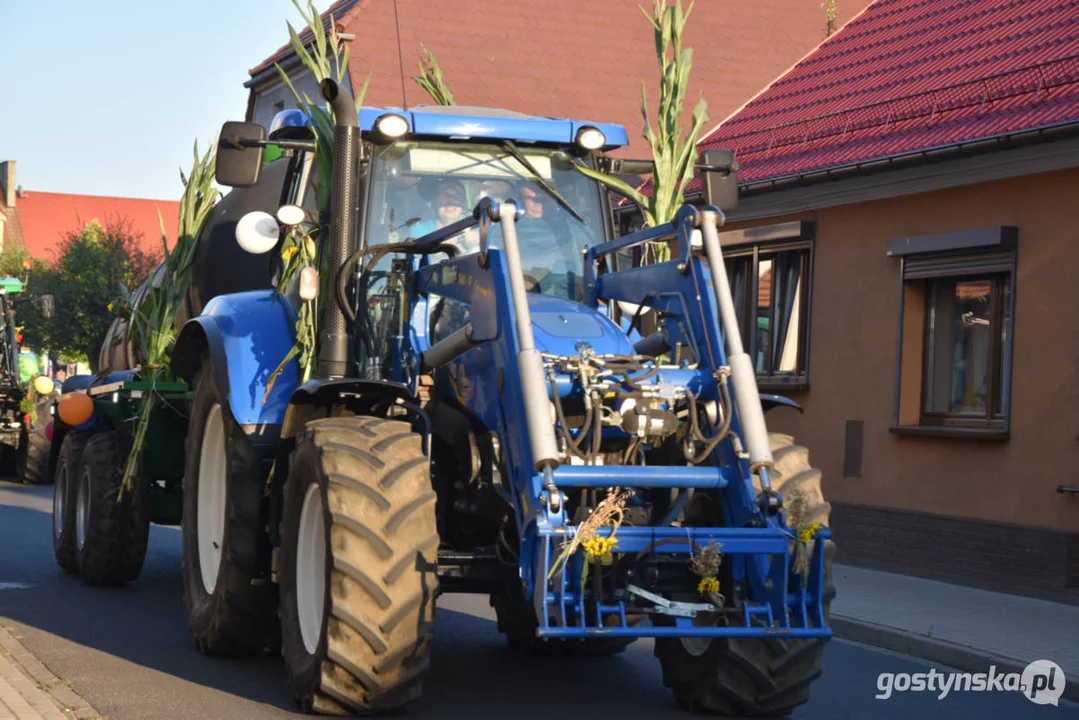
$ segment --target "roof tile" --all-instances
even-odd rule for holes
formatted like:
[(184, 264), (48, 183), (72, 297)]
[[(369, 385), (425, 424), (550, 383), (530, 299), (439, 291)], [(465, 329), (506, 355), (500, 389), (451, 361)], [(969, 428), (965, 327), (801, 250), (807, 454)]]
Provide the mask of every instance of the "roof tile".
[(741, 167), (740, 182), (749, 184), (928, 150), (934, 148), (1079, 120), (1079, 0), (967, 0), (945, 3), (934, 0), (878, 0), (704, 139), (700, 148), (722, 147), (735, 150)]

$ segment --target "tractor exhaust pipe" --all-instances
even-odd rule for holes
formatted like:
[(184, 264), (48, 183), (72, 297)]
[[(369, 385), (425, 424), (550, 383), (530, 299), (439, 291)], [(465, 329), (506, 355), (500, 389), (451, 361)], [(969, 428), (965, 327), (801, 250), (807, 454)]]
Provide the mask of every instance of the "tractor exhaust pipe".
[(704, 210), (698, 214), (704, 248), (712, 277), (723, 331), (726, 340), (728, 361), (731, 367), (731, 380), (734, 387), (734, 398), (749, 458), (751, 471), (759, 472), (762, 488), (767, 493), (771, 488), (767, 472), (774, 464), (754, 369), (751, 359), (744, 351), (738, 326), (734, 303), (718, 237), (718, 220), (716, 211)]
[[(328, 267), (331, 278), (335, 277), (350, 253), (357, 202), (357, 165), (360, 133), (354, 99), (348, 89), (327, 78), (319, 84), (320, 94), (331, 105), (335, 118), (334, 145), (330, 232), (328, 248)], [(325, 332), (322, 341), (317, 371), (318, 377), (327, 379), (344, 377), (347, 372), (348, 350), (348, 337), (346, 321), (336, 293), (326, 293), (324, 321)]]

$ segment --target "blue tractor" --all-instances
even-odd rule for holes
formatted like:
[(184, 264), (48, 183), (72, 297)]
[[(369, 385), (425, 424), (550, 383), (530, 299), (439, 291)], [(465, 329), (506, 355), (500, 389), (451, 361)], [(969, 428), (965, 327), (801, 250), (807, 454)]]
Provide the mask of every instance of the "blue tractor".
[[(183, 479), (184, 592), (191, 631), (200, 650), (215, 654), (282, 653), (295, 700), (306, 712), (367, 714), (395, 710), (418, 698), (428, 669), (437, 597), (442, 591), (487, 594), (512, 648), (528, 653), (589, 656), (617, 653), (638, 638), (653, 638), (664, 682), (687, 710), (730, 715), (783, 715), (806, 701), (830, 635), (831, 547), (827, 505), (805, 448), (765, 428), (764, 409), (783, 400), (762, 400), (740, 335), (717, 230), (735, 185), (735, 165), (705, 159), (706, 207), (684, 206), (672, 223), (616, 238), (608, 193), (574, 166), (615, 168), (605, 152), (628, 144), (623, 127), (465, 107), (355, 108), (347, 90), (327, 80), (319, 89), (336, 114), (331, 203), (320, 213), (312, 184), (315, 141), (301, 110), (283, 111), (269, 129), (250, 123), (225, 123), (218, 142), (217, 180), (226, 187), (257, 187), (267, 146), (284, 153), (290, 168), (280, 210), (236, 225), (241, 246), (248, 231), (283, 242), (290, 226), (308, 221), (321, 227), (317, 264), (280, 294), (270, 289), (218, 294), (184, 325), (173, 352), (172, 366), (191, 388)], [(321, 332), (315, 376), (302, 384), (295, 359), (270, 384), (271, 373), (295, 345), (295, 322), (316, 271)], [(671, 260), (647, 266), (634, 261), (634, 250), (657, 241), (670, 242)], [(275, 283), (282, 270), (278, 251), (266, 253), (266, 270)]]

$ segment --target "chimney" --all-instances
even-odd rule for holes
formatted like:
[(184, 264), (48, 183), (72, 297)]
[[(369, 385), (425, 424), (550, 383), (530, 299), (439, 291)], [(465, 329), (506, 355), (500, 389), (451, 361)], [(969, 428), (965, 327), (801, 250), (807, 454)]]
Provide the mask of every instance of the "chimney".
[(4, 204), (8, 207), (14, 207), (16, 200), (16, 161), (11, 160), (0, 163), (0, 193), (2, 193)]

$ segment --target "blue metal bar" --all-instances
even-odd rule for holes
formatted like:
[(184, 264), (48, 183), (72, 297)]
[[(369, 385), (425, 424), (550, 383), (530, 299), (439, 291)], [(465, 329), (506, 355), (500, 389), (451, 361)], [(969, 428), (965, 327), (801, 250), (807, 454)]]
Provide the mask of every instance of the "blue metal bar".
[(685, 627), (663, 627), (640, 626), (632, 627), (576, 628), (578, 627), (542, 628), (538, 630), (538, 637), (563, 638), (602, 637), (769, 637), (792, 638), (831, 638), (833, 634), (830, 627), (812, 628), (733, 627), (718, 626), (710, 627), (689, 626)]
[(596, 466), (564, 465), (554, 470), (555, 483), (561, 488), (574, 487), (588, 487), (603, 488), (615, 486), (665, 488), (702, 488), (717, 489), (726, 487), (727, 481), (720, 468), (707, 466), (699, 467), (684, 466), (664, 467), (634, 466)]

